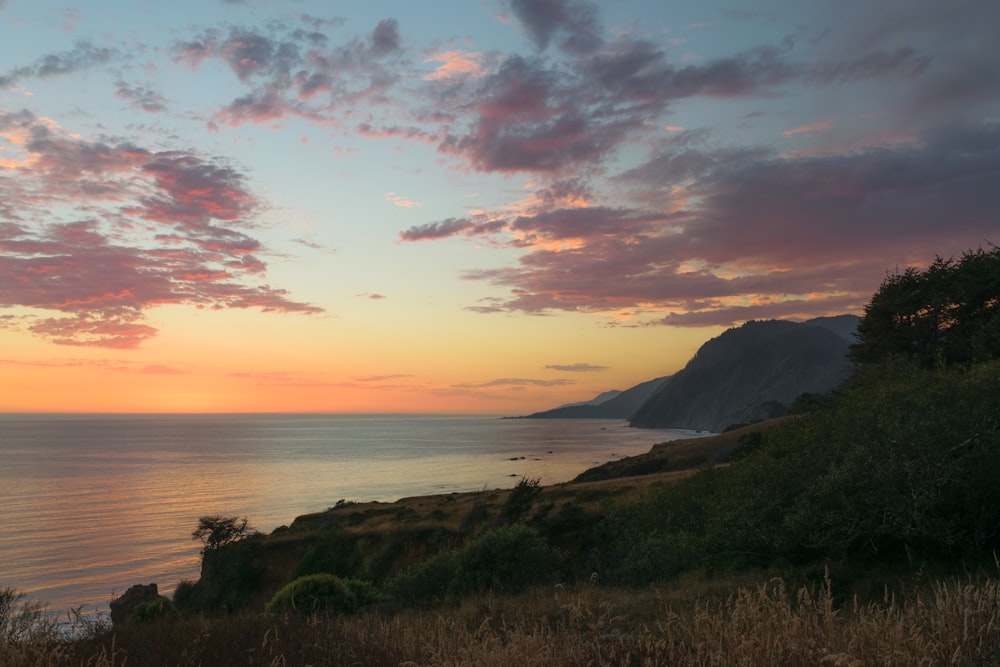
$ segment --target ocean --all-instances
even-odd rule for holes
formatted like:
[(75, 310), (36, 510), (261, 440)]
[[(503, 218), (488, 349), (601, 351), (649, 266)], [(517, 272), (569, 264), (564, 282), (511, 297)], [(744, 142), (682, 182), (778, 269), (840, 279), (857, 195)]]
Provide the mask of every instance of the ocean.
[(267, 533), (303, 514), (326, 510), (339, 500), (391, 502), (405, 497), (512, 487), (522, 478), (539, 479), (545, 485), (567, 481), (591, 466), (647, 451), (655, 443), (697, 435), (691, 431), (633, 429), (616, 420), (526, 420), (476, 416), (229, 414), (194, 415), (36, 415), (0, 414), (0, 586), (22, 590), (29, 599), (48, 603), (50, 612), (63, 614), (74, 608), (85, 614), (107, 611), (110, 600), (134, 583), (158, 583), (161, 594), (169, 595), (180, 581), (198, 579), (200, 543), (190, 537), (200, 515), (246, 516), (256, 529)]

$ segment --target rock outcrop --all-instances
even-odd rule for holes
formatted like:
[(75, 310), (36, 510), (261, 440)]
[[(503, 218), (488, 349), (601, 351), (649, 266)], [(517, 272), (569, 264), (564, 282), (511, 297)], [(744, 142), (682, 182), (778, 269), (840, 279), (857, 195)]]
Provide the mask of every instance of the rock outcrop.
[(118, 627), (124, 626), (137, 608), (144, 603), (159, 599), (158, 588), (156, 582), (147, 585), (137, 584), (130, 587), (119, 597), (110, 602), (110, 615), (113, 626)]

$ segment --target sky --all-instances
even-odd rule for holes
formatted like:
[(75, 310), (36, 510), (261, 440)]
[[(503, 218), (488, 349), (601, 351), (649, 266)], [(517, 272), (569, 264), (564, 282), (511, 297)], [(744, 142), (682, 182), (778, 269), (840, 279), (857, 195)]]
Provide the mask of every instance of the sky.
[(1000, 241), (1000, 3), (979, 0), (691, 1), (482, 0), (366, 3), (307, 0), (90, 1), (0, 0), (0, 412), (347, 412), (525, 414), (677, 372), (704, 341), (748, 320), (859, 313), (888, 273)]

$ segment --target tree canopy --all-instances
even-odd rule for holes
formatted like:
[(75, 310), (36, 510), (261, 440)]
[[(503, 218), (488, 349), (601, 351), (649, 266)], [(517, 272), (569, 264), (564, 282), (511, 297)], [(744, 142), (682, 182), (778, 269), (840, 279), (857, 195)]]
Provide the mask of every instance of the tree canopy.
[(241, 540), (255, 533), (254, 528), (249, 525), (247, 518), (225, 517), (220, 515), (200, 516), (197, 529), (192, 532), (192, 538), (200, 540), (203, 545), (203, 553), (217, 549), (227, 544)]
[(942, 364), (977, 362), (1000, 358), (1000, 247), (991, 246), (989, 250), (966, 251), (959, 259), (938, 257), (927, 269), (908, 268), (888, 276), (867, 305), (857, 331), (858, 342), (851, 347), (850, 357), (858, 363), (877, 363), (892, 357), (908, 357), (927, 367)]

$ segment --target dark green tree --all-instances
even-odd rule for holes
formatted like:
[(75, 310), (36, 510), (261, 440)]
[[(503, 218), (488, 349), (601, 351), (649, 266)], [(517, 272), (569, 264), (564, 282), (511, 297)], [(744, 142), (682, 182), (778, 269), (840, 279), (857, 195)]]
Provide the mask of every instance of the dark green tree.
[(851, 347), (850, 357), (859, 364), (879, 363), (893, 357), (911, 358), (926, 367), (944, 364), (979, 362), (1000, 357), (1000, 247), (991, 246), (989, 250), (966, 251), (959, 259), (938, 257), (927, 269), (908, 268), (888, 276), (867, 305), (857, 333), (858, 342)]

